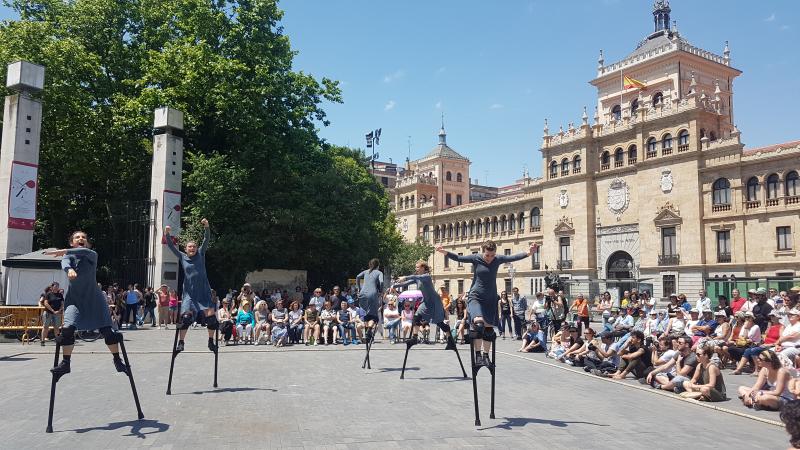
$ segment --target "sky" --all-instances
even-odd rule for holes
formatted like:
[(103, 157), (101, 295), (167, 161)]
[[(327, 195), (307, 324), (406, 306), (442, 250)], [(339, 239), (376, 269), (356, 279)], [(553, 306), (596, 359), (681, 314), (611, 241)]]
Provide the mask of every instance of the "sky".
[[(316, 76), (340, 80), (344, 103), (323, 105), (331, 124), (326, 127), (319, 123), (321, 137), (334, 144), (365, 148), (365, 133), (381, 127), (380, 160), (402, 163), (407, 157), (420, 158), (436, 145), (443, 112), (448, 145), (472, 161), (471, 178), (490, 185), (506, 185), (521, 177), (526, 167), (534, 177), (542, 174), (540, 147), (544, 119), (548, 117), (551, 131), (571, 121), (578, 124), (585, 105), (591, 118), (597, 92), (587, 82), (595, 77), (599, 50), (603, 48), (606, 64), (616, 62), (634, 50), (638, 42), (653, 31), (652, 0), (507, 0), (490, 2), (475, 0), (281, 0), (280, 7), (286, 12), (282, 24), (297, 54), (293, 68)], [(682, 36), (698, 47), (721, 54), (726, 40), (730, 42), (732, 65), (744, 72), (734, 83), (735, 119), (747, 149), (799, 139), (798, 108), (791, 102), (800, 95), (800, 9), (796, 1), (671, 0), (672, 15)], [(0, 9), (0, 17), (9, 17), (9, 11)]]

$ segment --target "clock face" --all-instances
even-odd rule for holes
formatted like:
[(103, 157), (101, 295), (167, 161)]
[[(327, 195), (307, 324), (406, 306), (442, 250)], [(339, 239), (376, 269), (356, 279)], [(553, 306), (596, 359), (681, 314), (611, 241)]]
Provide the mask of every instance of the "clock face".
[(35, 222), (36, 202), (38, 183), (38, 166), (33, 164), (14, 161), (12, 164), (9, 192), (9, 204), (8, 211), (9, 215), (8, 226), (10, 228), (29, 230), (33, 230)]

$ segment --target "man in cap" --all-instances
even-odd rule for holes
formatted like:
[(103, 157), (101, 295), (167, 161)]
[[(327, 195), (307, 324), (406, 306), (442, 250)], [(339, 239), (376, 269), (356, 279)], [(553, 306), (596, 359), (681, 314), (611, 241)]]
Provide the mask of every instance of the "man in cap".
[(790, 326), (783, 329), (781, 335), (775, 343), (775, 351), (786, 357), (793, 362), (800, 353), (800, 349), (796, 347), (800, 345), (800, 310), (794, 308), (788, 311)]
[(767, 301), (767, 292), (766, 288), (761, 287), (756, 290), (755, 294), (757, 302), (755, 306), (753, 306), (752, 311), (754, 316), (754, 320), (761, 330), (762, 334), (766, 332), (769, 322), (769, 314), (773, 308)]

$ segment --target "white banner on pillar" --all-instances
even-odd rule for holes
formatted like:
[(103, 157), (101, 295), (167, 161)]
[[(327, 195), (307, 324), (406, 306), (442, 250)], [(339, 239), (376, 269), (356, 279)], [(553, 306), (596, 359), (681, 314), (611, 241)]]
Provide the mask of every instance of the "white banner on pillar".
[(10, 180), (8, 214), (9, 214), (8, 225), (9, 228), (28, 230), (33, 230), (35, 223), (36, 203), (38, 184), (38, 166), (34, 164), (12, 160), (11, 176)]
[[(173, 237), (173, 241), (177, 244), (181, 229), (181, 213), (182, 209), (181, 202), (181, 193), (176, 191), (164, 190), (163, 195), (163, 203), (162, 216), (163, 226), (171, 226), (171, 236)], [(162, 235), (162, 244), (166, 244), (166, 241)]]

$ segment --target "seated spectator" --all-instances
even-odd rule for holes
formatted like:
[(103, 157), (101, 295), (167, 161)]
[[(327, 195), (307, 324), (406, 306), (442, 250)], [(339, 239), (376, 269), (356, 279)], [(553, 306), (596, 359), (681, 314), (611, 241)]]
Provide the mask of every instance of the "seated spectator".
[(454, 339), (460, 339), (462, 344), (466, 343), (466, 337), (468, 334), (468, 318), (466, 303), (462, 297), (459, 297), (456, 302), (455, 307), (455, 311), (456, 321), (454, 329), (456, 334), (455, 333)]
[(530, 322), (527, 333), (523, 337), (523, 343), (521, 347), (518, 351), (521, 352), (528, 352), (543, 353), (547, 351), (547, 345), (545, 333), (540, 328), (538, 322), (534, 320)]
[(570, 365), (578, 367), (584, 367), (584, 361), (587, 357), (597, 359), (596, 349), (590, 347), (597, 347), (591, 344), (595, 338), (595, 334), (594, 330), (590, 328), (586, 328), (583, 333), (584, 342), (581, 348), (570, 356), (565, 362)]
[(645, 323), (644, 327), (643, 332), (646, 337), (654, 337), (658, 335), (656, 333), (659, 322), (658, 311), (652, 308), (648, 313), (648, 317), (645, 319)]
[(713, 332), (707, 337), (698, 341), (702, 345), (710, 345), (715, 348), (715, 352), (720, 353), (721, 350), (730, 337), (731, 327), (725, 312), (724, 310), (717, 310), (714, 314), (717, 325)]
[(346, 300), (342, 300), (340, 303), (340, 309), (335, 317), (339, 333), (339, 337), (341, 341), (345, 346), (357, 340), (355, 324), (353, 322)]
[(668, 372), (661, 370), (665, 366), (669, 369), (674, 369), (674, 364), (669, 364), (673, 359), (677, 353), (677, 339), (668, 335), (663, 335), (658, 338), (656, 345), (651, 346), (651, 356), (652, 366), (645, 369), (644, 373), (644, 377), (639, 379), (640, 383), (644, 384), (648, 384), (654, 387), (656, 381), (655, 377), (658, 375), (667, 376)]
[(792, 447), (788, 450), (800, 449), (800, 400), (794, 400), (789, 402), (781, 409), (780, 416), (781, 421), (783, 422), (787, 431), (790, 435), (790, 443)]
[(255, 325), (255, 318), (251, 310), (250, 302), (244, 301), (242, 303), (236, 319), (237, 327), (237, 343), (241, 342), (245, 344), (253, 342), (253, 328)]
[(419, 333), (421, 342), (426, 344), (430, 344), (430, 325), (428, 321), (422, 320), (419, 323)]
[[(616, 318), (612, 327), (612, 333), (611, 331), (613, 337), (621, 337), (626, 335), (632, 330), (635, 323), (634, 317), (630, 315), (628, 310), (623, 309), (619, 316)], [(613, 312), (615, 308), (612, 308), (612, 314)]]
[(602, 332), (612, 333), (614, 330), (614, 325), (618, 323), (622, 320), (619, 314), (619, 308), (613, 307), (606, 311), (609, 315), (608, 319), (604, 321), (603, 328)]
[(280, 299), (276, 301), (276, 306), (272, 311), (270, 317), (272, 324), (272, 331), (271, 336), (273, 345), (277, 347), (282, 347), (286, 342), (288, 335), (288, 323), (289, 319), (287, 310), (284, 306), (284, 300)]
[(570, 324), (568, 331), (568, 335), (565, 342), (562, 337), (562, 342), (564, 342), (566, 347), (566, 351), (559, 357), (557, 359), (562, 362), (566, 362), (568, 358), (573, 357), (573, 355), (580, 351), (584, 344), (584, 342), (579, 335), (578, 327)]
[(406, 338), (410, 337), (412, 331), (413, 325), (414, 310), (412, 306), (413, 302), (408, 300), (403, 303), (403, 309), (401, 312), (401, 338)]
[(400, 324), (400, 314), (396, 307), (396, 303), (394, 300), (390, 300), (384, 309), (383, 314), (383, 328), (388, 331), (390, 344), (395, 344), (397, 340), (397, 331)]
[(677, 337), (685, 335), (685, 329), (686, 325), (685, 312), (683, 308), (679, 307), (674, 310), (674, 317), (670, 318), (666, 328), (665, 333), (672, 336), (677, 338)]
[(682, 293), (678, 295), (678, 302), (680, 303), (682, 310), (683, 308), (685, 312), (690, 312), (692, 308), (690, 303), (687, 298), (685, 294)]
[[(304, 336), (303, 330), (305, 326), (303, 311), (300, 307), (300, 303), (298, 300), (294, 300), (290, 305), (290, 309), (288, 314), (289, 332), (289, 342), (293, 344), (298, 344)], [(300, 292), (298, 285), (296, 292)]]
[(624, 346), (620, 350), (620, 365), (616, 373), (611, 377), (617, 380), (622, 380), (629, 374), (633, 374), (637, 379), (642, 377), (645, 369), (648, 365), (645, 357), (647, 350), (644, 345), (644, 335), (640, 330), (635, 330), (630, 333), (630, 337)]
[[(756, 364), (752, 359), (763, 349), (760, 345), (762, 341), (761, 329), (755, 324), (754, 315), (749, 311), (744, 314), (745, 320), (734, 346), (729, 346), (727, 350), (733, 361), (739, 361), (732, 375), (738, 375), (745, 371), (747, 364), (752, 364), (753, 369), (747, 371), (752, 372), (755, 368)], [(777, 315), (771, 316), (773, 325), (768, 329), (767, 338), (771, 338), (769, 343), (771, 347), (777, 340), (783, 327)]]
[(703, 317), (690, 327), (693, 343), (696, 344), (701, 339), (711, 335), (718, 325), (716, 321), (713, 317), (713, 311), (710, 309), (706, 309), (702, 312)]
[(366, 313), (360, 306), (356, 305), (354, 300), (348, 300), (348, 309), (353, 319), (353, 322), (356, 328), (356, 335), (358, 340), (363, 338), (363, 333), (365, 325), (364, 320)]
[(775, 351), (779, 353), (790, 361), (794, 362), (795, 358), (800, 354), (800, 349), (796, 346), (800, 345), (800, 310), (794, 308), (788, 311), (788, 316), (790, 324), (788, 327), (784, 327), (779, 338), (775, 343)]
[(725, 312), (726, 317), (731, 317), (733, 313), (733, 308), (730, 306), (728, 298), (724, 295), (718, 295), (718, 305), (714, 309), (715, 312), (721, 312), (719, 311)]
[[(690, 337), (684, 335), (677, 338), (677, 352), (673, 357), (673, 359), (653, 369), (650, 374), (655, 373), (655, 381), (653, 385), (656, 389), (660, 389), (680, 393), (684, 391), (683, 383), (690, 380), (693, 375), (698, 364), (696, 353), (691, 350), (692, 341)], [(646, 380), (650, 383), (652, 380)]]
[(336, 312), (333, 309), (332, 304), (330, 300), (326, 300), (324, 303), (324, 309), (320, 312), (320, 317), (322, 328), (322, 334), (321, 339), (325, 341), (325, 345), (329, 345), (332, 343), (336, 344), (337, 334)]
[(686, 321), (686, 325), (684, 329), (685, 334), (690, 337), (694, 336), (694, 332), (693, 327), (700, 321), (699, 316), (699, 310), (693, 307), (689, 312), (689, 317)]
[(704, 346), (696, 349), (695, 351), (698, 362), (694, 375), (691, 380), (682, 382), (685, 392), (680, 395), (685, 398), (693, 398), (701, 401), (718, 402), (726, 400), (726, 390), (724, 380), (719, 367), (711, 362), (711, 358), (713, 354), (713, 349), (709, 346)]
[(599, 343), (596, 338), (590, 342), (588, 348), (595, 352), (595, 357), (587, 356), (584, 360), (584, 370), (598, 376), (605, 376), (616, 372), (619, 365), (619, 357), (617, 344), (614, 343), (611, 333), (601, 333)]
[(309, 304), (303, 315), (304, 325), (304, 340), (306, 346), (310, 345), (317, 346), (320, 336), (320, 314), (317, 310), (317, 302), (309, 302)]
[(565, 322), (561, 325), (561, 330), (554, 334), (552, 340), (553, 344), (551, 346), (550, 350), (546, 355), (546, 357), (559, 359), (567, 350), (569, 347), (568, 337), (569, 339), (569, 324)]
[(678, 309), (682, 309), (677, 294), (673, 293), (669, 297), (669, 303), (667, 307), (667, 311), (669, 318), (674, 318)]
[(789, 389), (789, 383), (791, 379), (791, 375), (787, 369), (783, 367), (777, 354), (771, 350), (763, 350), (757, 356), (756, 363), (759, 368), (757, 380), (752, 387), (741, 386), (738, 390), (739, 397), (744, 405), (758, 410), (762, 409), (779, 410), (789, 401), (794, 400), (795, 396)]
[(256, 345), (260, 345), (268, 341), (271, 335), (270, 314), (268, 309), (267, 302), (263, 300), (259, 300), (256, 304), (254, 315), (255, 319), (255, 324), (254, 337)]
[(226, 298), (222, 302), (222, 307), (217, 312), (217, 318), (220, 325), (220, 332), (222, 335), (225, 345), (228, 346), (233, 334), (234, 324), (230, 309), (230, 300)]

